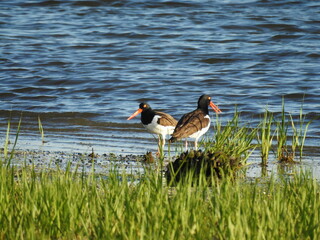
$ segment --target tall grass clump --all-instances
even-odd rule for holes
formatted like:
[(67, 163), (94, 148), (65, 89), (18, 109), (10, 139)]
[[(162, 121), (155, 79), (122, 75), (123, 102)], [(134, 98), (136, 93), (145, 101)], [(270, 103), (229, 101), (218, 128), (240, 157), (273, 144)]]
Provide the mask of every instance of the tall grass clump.
[(140, 176), (140, 181), (131, 181), (130, 176), (112, 171), (106, 178), (92, 173), (87, 174), (67, 171), (36, 170), (32, 167), (22, 168), (13, 167), (9, 168), (0, 165), (0, 239), (7, 239), (190, 239), (320, 239), (320, 188), (319, 183), (307, 174), (300, 174), (291, 179), (270, 179), (263, 183), (259, 182), (244, 182), (224, 178), (211, 185), (203, 172), (199, 175), (197, 186), (194, 188), (193, 175), (188, 175), (174, 187), (170, 187), (164, 184), (158, 174), (151, 170)]
[(297, 123), (296, 125), (295, 122), (291, 114), (289, 115), (293, 132), (292, 142), (293, 150), (292, 148), (293, 152), (299, 151), (299, 157), (300, 161), (302, 160), (304, 144), (305, 144), (306, 136), (308, 129), (308, 128), (312, 121), (311, 120), (307, 122), (306, 121), (306, 115), (303, 114), (303, 104), (302, 102), (301, 106)]
[(255, 147), (256, 146), (252, 143), (256, 135), (256, 130), (252, 129), (247, 126), (240, 126), (240, 117), (238, 112), (236, 111), (231, 120), (227, 122), (226, 126), (222, 127), (220, 119), (216, 116), (215, 134), (213, 138), (201, 142), (201, 144), (205, 149), (196, 151), (193, 150), (181, 153), (175, 160), (168, 165), (166, 173), (166, 178), (171, 182), (179, 181), (191, 171), (197, 180), (201, 170), (209, 177), (213, 175), (220, 178), (225, 175), (233, 175), (235, 171), (245, 165), (247, 160), (251, 154)]
[(240, 119), (240, 113), (236, 110), (234, 114), (232, 119), (227, 122), (227, 124), (223, 127), (219, 118), (217, 114), (216, 119), (216, 123), (214, 127), (214, 133), (213, 140), (207, 140), (204, 144), (205, 150), (208, 150), (212, 152), (220, 152), (229, 158), (234, 158), (239, 159), (241, 164), (244, 165), (256, 146), (253, 142), (255, 138), (256, 134), (256, 129), (249, 127), (246, 123), (241, 126)]
[(264, 115), (258, 127), (257, 132), (257, 136), (260, 147), (261, 158), (262, 160), (262, 165), (267, 165), (267, 163), (271, 149), (274, 135), (272, 132), (273, 118), (273, 114), (271, 113), (266, 109), (264, 113)]
[(286, 112), (285, 107), (285, 102), (283, 97), (282, 100), (282, 105), (281, 109), (280, 116), (276, 117), (266, 109), (264, 115), (259, 124), (257, 134), (257, 138), (260, 148), (262, 163), (262, 165), (266, 165), (269, 157), (270, 149), (275, 153), (276, 157), (280, 162), (284, 162), (289, 163), (295, 162), (296, 154), (299, 153), (300, 162), (302, 160), (304, 144), (306, 139), (307, 133), (308, 128), (312, 121), (312, 120), (306, 122), (306, 116), (303, 112), (303, 102), (301, 105), (300, 112), (298, 117), (296, 117), (291, 114)]
[(285, 112), (285, 107), (284, 98), (282, 98), (282, 105), (281, 118), (276, 123), (277, 128), (276, 129), (277, 144), (276, 155), (279, 161), (293, 161), (293, 157), (292, 153), (289, 153), (288, 150), (289, 150), (287, 146), (287, 135), (288, 131), (289, 123), (287, 120), (287, 118)]
[[(305, 122), (306, 115), (303, 114), (303, 104), (301, 105), (299, 117), (296, 124), (293, 117), (290, 113), (286, 114), (285, 109), (284, 97), (282, 100), (282, 109), (281, 116), (280, 120), (276, 121), (276, 126), (277, 146), (276, 155), (279, 161), (286, 162), (293, 162), (295, 158), (297, 150), (299, 153), (300, 160), (301, 162), (307, 132), (309, 125), (313, 121)], [(288, 130), (291, 130), (292, 137), (290, 142), (289, 139)], [(298, 127), (295, 126), (298, 124)]]

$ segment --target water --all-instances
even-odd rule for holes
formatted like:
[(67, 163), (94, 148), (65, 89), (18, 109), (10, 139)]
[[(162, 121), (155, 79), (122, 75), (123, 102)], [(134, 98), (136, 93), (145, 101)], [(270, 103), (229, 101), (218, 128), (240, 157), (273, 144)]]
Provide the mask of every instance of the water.
[[(141, 126), (139, 117), (129, 121), (125, 120), (138, 108), (139, 102), (146, 101), (154, 108), (171, 114), (178, 119), (185, 113), (194, 109), (199, 96), (204, 93), (209, 94), (222, 111), (221, 117), (223, 124), (232, 117), (236, 104), (244, 120), (255, 127), (266, 107), (275, 114), (281, 112), (281, 97), (285, 97), (287, 111), (297, 117), (304, 97), (303, 111), (307, 114), (307, 120), (316, 119), (320, 114), (320, 46), (320, 1), (275, 1), (234, 0), (216, 1), (185, 1), (181, 0), (165, 1), (106, 0), (102, 1), (58, 0), (37, 1), (11, 0), (0, 2), (0, 145), (4, 142), (8, 119), (11, 113), (11, 142), (13, 143), (16, 125), (22, 113), (22, 124), (18, 144), (19, 149), (43, 149), (55, 151), (95, 152), (102, 153), (140, 154), (157, 149), (156, 140)], [(319, 118), (310, 125), (306, 144), (308, 159), (319, 159), (320, 123)], [(38, 115), (42, 121), (46, 142), (43, 146), (38, 129)]]

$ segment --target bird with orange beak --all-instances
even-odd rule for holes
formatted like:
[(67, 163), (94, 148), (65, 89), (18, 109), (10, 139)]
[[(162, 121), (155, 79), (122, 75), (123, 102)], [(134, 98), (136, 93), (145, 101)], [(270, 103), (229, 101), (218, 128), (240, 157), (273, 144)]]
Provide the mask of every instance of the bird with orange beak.
[[(195, 138), (195, 149), (197, 150), (198, 146), (197, 145), (198, 139), (207, 132), (210, 126), (211, 121), (208, 109), (209, 105), (216, 113), (221, 113), (221, 110), (211, 101), (211, 97), (207, 95), (201, 95), (198, 101), (198, 105), (197, 109), (191, 112), (184, 114), (178, 122), (172, 136), (169, 141), (171, 143), (181, 139), (191, 138)], [(186, 142), (186, 151), (187, 149), (187, 140)]]
[(159, 138), (158, 147), (158, 152), (159, 154), (164, 150), (166, 136), (172, 134), (176, 126), (177, 122), (172, 116), (166, 113), (158, 111), (153, 110), (148, 103), (141, 103), (138, 110), (131, 115), (127, 120), (129, 120), (141, 113), (141, 121), (143, 125), (147, 130), (149, 132), (153, 134), (157, 134)]

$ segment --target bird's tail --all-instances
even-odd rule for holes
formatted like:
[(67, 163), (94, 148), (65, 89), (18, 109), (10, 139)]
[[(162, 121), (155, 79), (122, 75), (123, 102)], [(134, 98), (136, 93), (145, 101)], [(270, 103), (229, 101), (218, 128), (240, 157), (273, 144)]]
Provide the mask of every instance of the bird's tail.
[(173, 137), (172, 136), (169, 140), (169, 143), (172, 143), (178, 140), (177, 138)]

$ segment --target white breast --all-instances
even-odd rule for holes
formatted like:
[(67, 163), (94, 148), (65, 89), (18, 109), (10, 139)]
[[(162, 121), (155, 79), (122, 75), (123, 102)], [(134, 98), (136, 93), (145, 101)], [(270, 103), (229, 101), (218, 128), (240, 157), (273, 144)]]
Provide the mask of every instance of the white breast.
[(190, 138), (194, 138), (197, 139), (206, 133), (209, 129), (211, 121), (210, 122), (210, 118), (207, 114), (205, 117), (205, 118), (209, 118), (209, 123), (207, 127), (201, 129), (197, 132), (196, 132), (189, 136)]
[(150, 124), (143, 126), (151, 133), (165, 135), (172, 134), (175, 128), (174, 126), (163, 126), (157, 123), (159, 118), (161, 118), (161, 116), (155, 115), (155, 116)]

